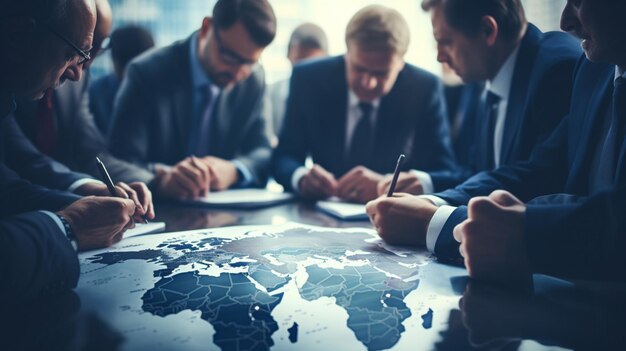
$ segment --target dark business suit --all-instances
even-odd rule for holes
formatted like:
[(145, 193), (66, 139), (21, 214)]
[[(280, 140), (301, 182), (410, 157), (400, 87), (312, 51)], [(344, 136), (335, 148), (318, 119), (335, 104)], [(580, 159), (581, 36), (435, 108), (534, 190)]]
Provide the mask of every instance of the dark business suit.
[[(503, 132), (499, 164), (501, 166), (528, 159), (534, 146), (546, 139), (567, 113), (569, 106), (571, 91), (571, 79), (575, 64), (581, 53), (579, 42), (569, 34), (558, 32), (543, 33), (530, 23), (521, 42), (512, 78)], [(466, 151), (461, 153), (459, 160), (461, 166), (457, 172), (436, 172), (430, 173), (435, 191), (441, 191), (456, 186), (478, 172), (492, 169), (493, 159), (487, 143), (493, 143), (494, 136), (490, 132), (483, 105), (476, 102), (478, 86), (469, 86), (475, 98), (466, 100), (466, 106), (461, 108), (466, 111), (463, 127), (458, 138), (467, 142), (463, 147)]]
[[(39, 187), (21, 179), (0, 161), (0, 278), (0, 299), (5, 302), (10, 301), (17, 302), (49, 293), (54, 293), (76, 286), (79, 274), (79, 268), (76, 254), (65, 234), (49, 216), (41, 212), (31, 212), (39, 210), (58, 211), (79, 198), (75, 195)], [(7, 101), (6, 96), (0, 96), (0, 118), (5, 118), (7, 109), (2, 105)], [(6, 150), (0, 135), (0, 160), (4, 158)]]
[[(116, 158), (108, 152), (105, 139), (95, 124), (93, 116), (89, 109), (89, 78), (86, 73), (79, 82), (67, 82), (53, 92), (53, 109), (55, 128), (56, 149), (50, 157), (66, 166), (73, 171), (86, 173), (100, 180), (100, 176), (95, 159), (97, 155), (105, 163), (110, 174), (114, 181), (123, 181), (128, 182), (139, 181), (151, 176), (150, 173), (144, 171), (140, 168)], [(37, 132), (37, 102), (20, 101), (14, 115), (24, 134), (35, 144)]]
[[(315, 163), (319, 164), (338, 178), (348, 171), (344, 157), (346, 137), (348, 90), (344, 57), (340, 56), (298, 65), (293, 69), (285, 120), (273, 158), (273, 174), (276, 180), (288, 190), (292, 190), (291, 179), (295, 170), (303, 165), (306, 157), (310, 154)], [(402, 169), (446, 170), (455, 167), (454, 159), (451, 149), (441, 82), (435, 76), (409, 64), (405, 64), (390, 92), (381, 99), (376, 122), (373, 151), (364, 166), (378, 173), (392, 173), (399, 154), (403, 153), (408, 157)]]
[[(626, 209), (626, 143), (621, 142), (613, 187), (604, 191), (594, 192), (591, 188), (592, 163), (600, 140), (605, 138), (601, 131), (611, 100), (615, 66), (589, 62), (583, 57), (579, 62), (575, 76), (569, 115), (563, 120), (551, 136), (534, 150), (529, 161), (503, 167), (491, 172), (480, 173), (458, 187), (436, 195), (453, 205), (464, 205), (474, 196), (487, 195), (498, 188), (508, 190), (523, 201), (529, 201), (526, 214), (525, 237), (531, 263), (535, 271), (581, 278), (594, 278), (626, 280), (624, 269), (626, 262), (622, 251), (626, 243), (624, 213)], [(457, 208), (443, 228), (435, 247), (435, 253), (443, 257), (458, 257), (458, 246), (452, 237), (452, 228), (467, 217), (467, 208), (463, 206)]]
[(108, 135), (113, 117), (113, 109), (114, 101), (120, 86), (120, 81), (115, 73), (111, 73), (92, 82), (89, 89), (89, 107), (94, 117), (95, 124), (103, 135)]
[[(113, 124), (111, 128), (109, 144), (112, 153), (153, 173), (156, 164), (174, 165), (190, 155), (188, 141), (193, 133), (198, 132), (193, 123), (193, 86), (190, 62), (191, 40), (197, 37), (193, 34), (190, 38), (142, 55), (130, 63), (115, 103)], [(265, 131), (264, 119), (261, 115), (265, 85), (263, 71), (257, 66), (248, 78), (222, 90), (213, 111), (211, 132), (209, 137), (211, 146), (210, 155), (229, 160), (239, 161), (251, 172), (254, 185), (263, 186), (267, 180), (271, 150)], [(151, 174), (141, 178), (147, 182), (154, 178)]]

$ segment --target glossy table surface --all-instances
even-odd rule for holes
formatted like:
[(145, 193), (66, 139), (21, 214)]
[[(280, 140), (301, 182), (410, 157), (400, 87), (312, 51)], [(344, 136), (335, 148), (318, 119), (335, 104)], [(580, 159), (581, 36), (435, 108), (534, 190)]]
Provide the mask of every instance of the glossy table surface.
[[(418, 249), (416, 253), (428, 258), (420, 271), (419, 286), (406, 301), (413, 314), (398, 327), (399, 334), (394, 342), (374, 344), (355, 338), (350, 333), (336, 340), (323, 340), (316, 343), (281, 343), (281, 335), (287, 335), (281, 326), (274, 336), (275, 345), (271, 349), (316, 350), (334, 344), (338, 350), (351, 349), (447, 350), (528, 350), (559, 349), (624, 350), (626, 346), (626, 287), (619, 285), (574, 283), (539, 275), (534, 277), (534, 291), (525, 293), (515, 292), (469, 280), (463, 268), (441, 264), (425, 252)], [(108, 297), (94, 295), (79, 284), (79, 288), (74, 292), (21, 306), (11, 306), (3, 312), (2, 343), (1, 349), (99, 350), (168, 349), (193, 350), (197, 349), (216, 350), (221, 348), (210, 342), (211, 335), (194, 335), (209, 340), (202, 348), (192, 340), (187, 343), (176, 340), (149, 347), (138, 347), (139, 343), (131, 339), (118, 312), (107, 309)], [(175, 231), (232, 226), (275, 225), (294, 222), (328, 228), (372, 228), (369, 222), (344, 222), (316, 211), (312, 203), (293, 203), (253, 210), (234, 210), (210, 209), (169, 204), (157, 204), (157, 220), (166, 222), (166, 231)], [(162, 330), (154, 330), (155, 334), (175, 330), (182, 327), (173, 325)], [(334, 325), (331, 320), (319, 320), (317, 326)], [(228, 347), (221, 349), (268, 349), (264, 347), (249, 348), (243, 345), (234, 348)], [(306, 324), (302, 323), (300, 333), (305, 341)]]

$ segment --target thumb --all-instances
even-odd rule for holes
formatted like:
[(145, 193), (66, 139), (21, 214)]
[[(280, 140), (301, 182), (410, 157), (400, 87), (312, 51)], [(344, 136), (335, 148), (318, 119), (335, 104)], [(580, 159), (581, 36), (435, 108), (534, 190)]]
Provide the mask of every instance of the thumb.
[(503, 211), (503, 208), (493, 200), (488, 197), (482, 196), (484, 197), (476, 197), (471, 199), (468, 205), (468, 218), (472, 220), (491, 220), (500, 217)]
[(495, 190), (489, 195), (489, 199), (493, 200), (496, 203), (504, 207), (512, 207), (518, 205), (523, 205), (523, 202), (521, 201), (508, 191), (502, 190)]

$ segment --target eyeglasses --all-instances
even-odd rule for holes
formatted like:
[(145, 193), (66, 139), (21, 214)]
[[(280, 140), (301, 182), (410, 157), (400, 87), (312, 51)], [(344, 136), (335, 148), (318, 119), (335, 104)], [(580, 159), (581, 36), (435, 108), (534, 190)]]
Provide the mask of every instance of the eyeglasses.
[(213, 31), (215, 39), (217, 44), (220, 57), (224, 63), (231, 65), (244, 66), (248, 66), (256, 64), (256, 61), (250, 60), (241, 56), (234, 51), (230, 49), (225, 47), (222, 40), (218, 30), (214, 29)]
[(53, 28), (48, 24), (44, 23), (44, 25), (49, 31), (60, 39), (73, 49), (80, 58), (77, 63), (79, 66), (84, 64), (91, 60), (90, 52), (85, 52), (76, 45), (69, 40), (68, 38), (61, 34)]

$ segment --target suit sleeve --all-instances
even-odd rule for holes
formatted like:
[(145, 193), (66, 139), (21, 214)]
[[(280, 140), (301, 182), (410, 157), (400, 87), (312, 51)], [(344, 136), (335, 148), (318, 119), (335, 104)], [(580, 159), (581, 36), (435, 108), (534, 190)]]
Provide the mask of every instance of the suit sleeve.
[(153, 174), (140, 167), (124, 161), (113, 156), (108, 150), (105, 139), (95, 123), (94, 117), (89, 108), (89, 101), (90, 99), (89, 90), (85, 87), (76, 120), (77, 138), (76, 163), (79, 167), (80, 171), (90, 174), (99, 179), (100, 175), (95, 158), (98, 157), (105, 163), (110, 174), (113, 180), (127, 182), (141, 181), (147, 183), (152, 180)]
[(498, 189), (504, 189), (512, 193), (520, 199), (525, 202), (543, 194), (561, 193), (566, 180), (568, 168), (566, 158), (568, 145), (567, 141), (568, 119), (566, 116), (549, 139), (534, 149), (530, 160), (507, 166), (501, 167), (493, 171), (479, 173), (457, 187), (435, 195), (456, 206), (467, 204), (472, 197), (485, 196)]
[(0, 163), (0, 217), (2, 218), (20, 213), (38, 210), (43, 210), (56, 211), (61, 210), (80, 198), (80, 196), (63, 191), (54, 190), (31, 184), (30, 182), (20, 179), (16, 173), (6, 167), (4, 164)]
[(296, 169), (304, 165), (308, 150), (308, 145), (306, 129), (307, 103), (305, 100), (308, 92), (300, 90), (305, 90), (307, 85), (301, 77), (296, 67), (292, 75), (284, 120), (279, 136), (279, 141), (273, 155), (272, 168), (274, 178), (288, 191), (293, 191), (291, 180), (292, 176)]
[(65, 235), (48, 215), (38, 212), (31, 212), (0, 220), (0, 266), (0, 293), (4, 301), (16, 301), (32, 299), (44, 295), (51, 294), (70, 289), (76, 286), (79, 275), (79, 266), (76, 253)]
[(6, 165), (14, 170), (23, 178), (28, 180), (33, 183), (53, 189), (64, 190), (68, 189), (72, 184), (78, 180), (92, 177), (86, 174), (77, 173), (72, 171), (64, 165), (39, 152), (24, 134), (18, 125), (14, 116), (10, 116), (2, 120), (3, 127), (2, 130), (3, 135), (2, 140), (6, 151), (5, 158)]
[(541, 273), (576, 279), (594, 279), (626, 282), (626, 257), (623, 253), (626, 242), (626, 218), (624, 214), (626, 207), (626, 186), (621, 187), (586, 198), (570, 198), (566, 201), (558, 201), (552, 204), (531, 204), (527, 205), (525, 235), (528, 254), (534, 271)]
[(264, 187), (267, 181), (270, 170), (271, 148), (266, 132), (264, 113), (264, 104), (265, 84), (261, 80), (260, 88), (247, 126), (243, 142), (239, 147), (238, 153), (234, 160), (238, 161), (246, 167), (252, 174), (252, 184), (259, 187)]

